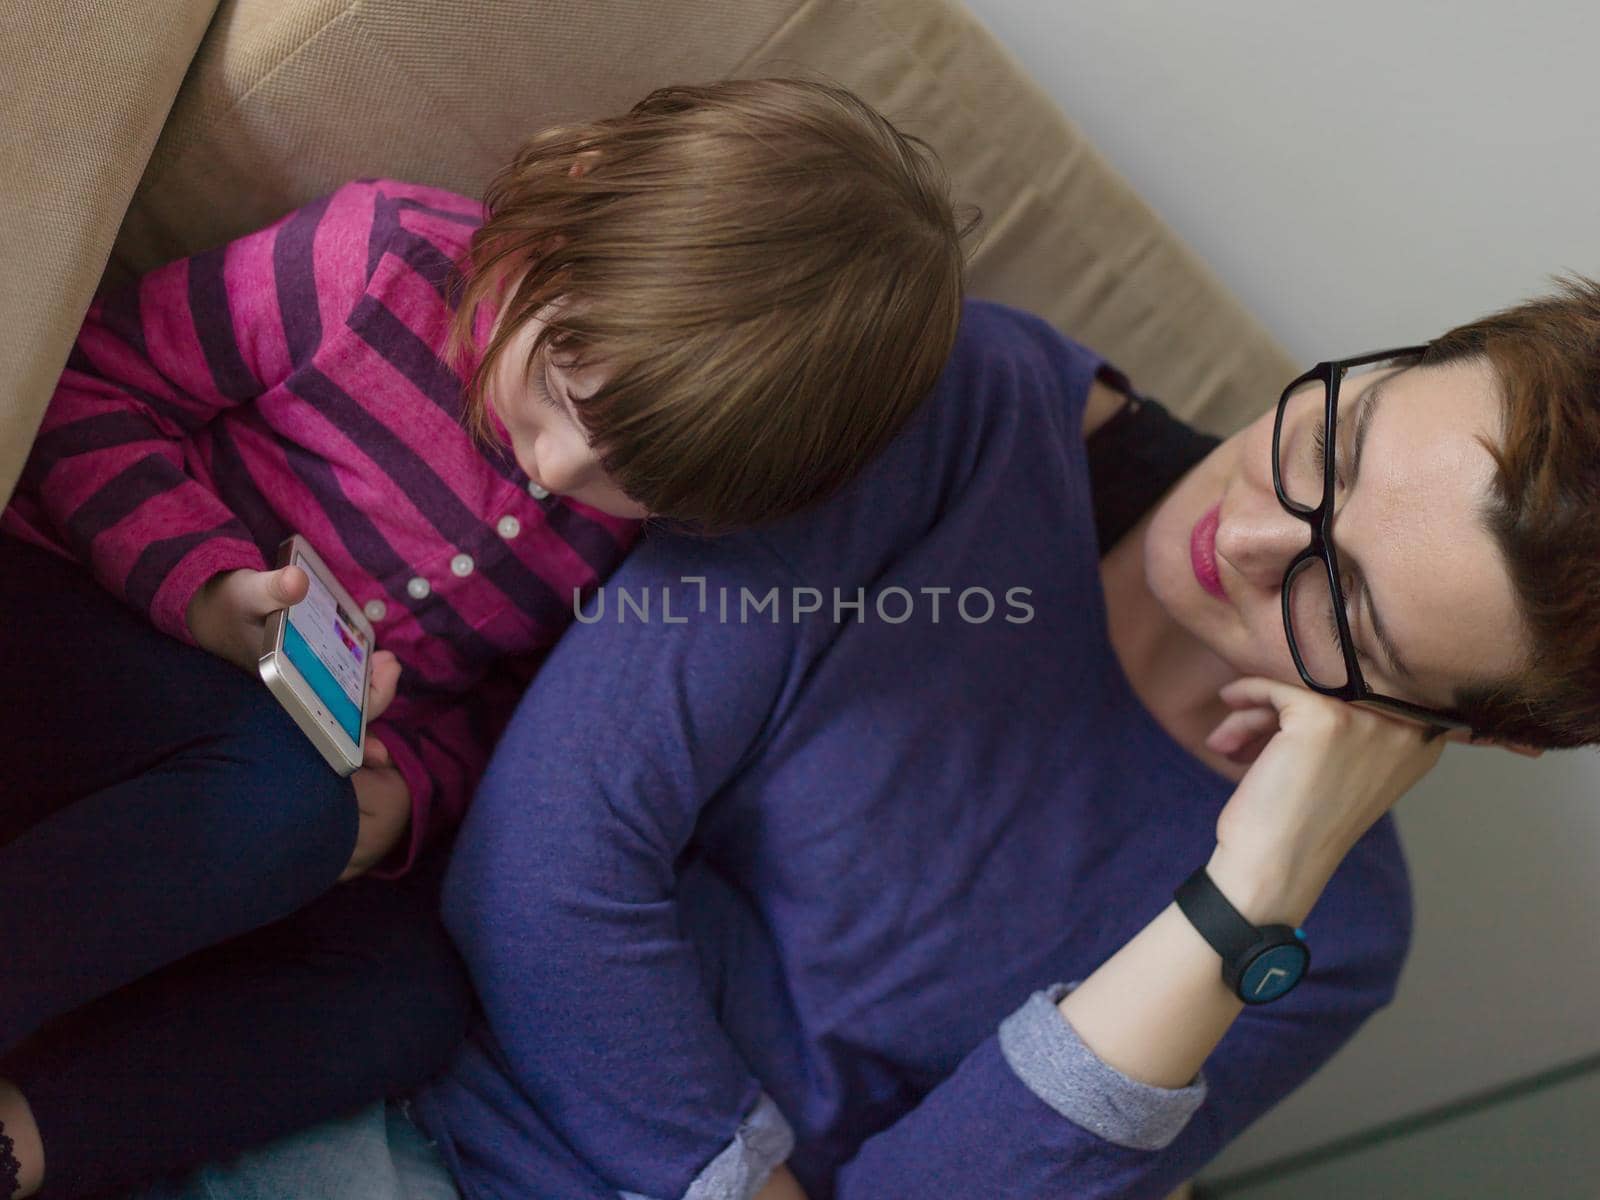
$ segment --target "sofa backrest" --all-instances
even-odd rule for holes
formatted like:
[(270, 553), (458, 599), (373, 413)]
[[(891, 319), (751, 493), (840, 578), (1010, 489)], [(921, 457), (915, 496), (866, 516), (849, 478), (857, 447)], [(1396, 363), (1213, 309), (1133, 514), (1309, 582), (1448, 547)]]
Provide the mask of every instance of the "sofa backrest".
[(96, 4), (26, 3), (8, 5), (4, 17), (5, 65), (0, 75), (0, 111), (5, 114), (0, 146), (0, 257), (7, 276), (0, 294), (0, 504), (10, 493), (99, 279), (121, 221), (187, 69), (206, 30), (216, 0), (163, 0), (157, 21), (147, 0), (102, 0)]
[[(217, 9), (156, 143), (112, 251), (107, 284), (245, 233), (352, 178), (391, 175), (475, 195), (528, 134), (550, 123), (622, 110), (654, 86), (734, 75), (808, 73), (838, 81), (935, 146), (950, 172), (957, 198), (981, 207), (985, 220), (970, 272), (974, 292), (1041, 313), (1065, 333), (1091, 344), (1179, 413), (1217, 431), (1233, 429), (1268, 405), (1296, 369), (1281, 348), (1135, 194), (972, 15), (953, 0), (559, 0), (478, 0), (467, 5), (418, 0), (226, 0)], [(9, 486), (18, 437), (30, 438), (35, 423), (6, 429), (0, 488)]]

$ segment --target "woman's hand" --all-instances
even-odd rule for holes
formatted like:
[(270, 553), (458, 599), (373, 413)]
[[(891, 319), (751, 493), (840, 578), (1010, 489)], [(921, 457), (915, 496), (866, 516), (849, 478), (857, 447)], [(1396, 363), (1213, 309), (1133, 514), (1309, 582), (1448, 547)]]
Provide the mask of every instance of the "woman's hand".
[[(1301, 925), (1344, 856), (1380, 816), (1440, 758), (1444, 739), (1423, 742), (1423, 729), (1289, 684), (1244, 677), (1221, 690), (1232, 712), (1207, 739), (1211, 749), (1230, 756), (1261, 748), (1218, 818), (1216, 847), (1206, 869), (1225, 897), (1252, 923)], [(1222, 980), (1217, 953), (1175, 905), (1171, 904), (1058, 1004), (1061, 1012), (1100, 1059), (1132, 1078), (1163, 1088), (1179, 1088), (1191, 1081), (1242, 1010), (1243, 1002)]]
[[(368, 871), (385, 857), (400, 841), (408, 830), (411, 818), (411, 796), (405, 779), (393, 764), (387, 748), (381, 740), (369, 734), (363, 745), (364, 763), (353, 775), (359, 814), (358, 836), (351, 860), (338, 881), (346, 882)], [(400, 669), (393, 653), (379, 650), (373, 657), (369, 689), (368, 714), (369, 725), (387, 709), (396, 692)]]
[(270, 571), (240, 569), (218, 573), (206, 582), (190, 600), (185, 616), (191, 634), (199, 646), (255, 674), (262, 653), (265, 621), (274, 612), (304, 600), (310, 584), (302, 568), (292, 565)]
[(1208, 869), (1223, 892), (1246, 917), (1256, 922), (1301, 923), (1342, 860), (1366, 831), (1439, 760), (1445, 741), (1423, 741), (1424, 727), (1332, 699), (1301, 687), (1248, 676), (1223, 687), (1220, 694), (1233, 711), (1206, 740), (1214, 751), (1253, 763), (1217, 819), (1217, 847)]

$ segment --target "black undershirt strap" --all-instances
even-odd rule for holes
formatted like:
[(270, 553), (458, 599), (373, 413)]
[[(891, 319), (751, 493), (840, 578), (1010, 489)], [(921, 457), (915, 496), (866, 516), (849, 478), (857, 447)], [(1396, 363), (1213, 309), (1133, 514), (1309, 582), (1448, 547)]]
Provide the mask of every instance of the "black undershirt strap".
[(1160, 403), (1133, 390), (1121, 373), (1108, 366), (1097, 377), (1129, 397), (1122, 407), (1086, 440), (1099, 552), (1102, 558), (1161, 498), (1171, 487), (1222, 440), (1197, 430), (1171, 415)]

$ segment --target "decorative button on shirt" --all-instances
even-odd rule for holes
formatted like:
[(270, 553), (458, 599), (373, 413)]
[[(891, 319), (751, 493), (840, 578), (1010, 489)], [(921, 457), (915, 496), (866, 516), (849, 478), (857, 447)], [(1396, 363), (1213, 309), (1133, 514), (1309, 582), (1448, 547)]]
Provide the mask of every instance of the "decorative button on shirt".
[(385, 618), (387, 611), (386, 603), (382, 600), (376, 598), (368, 601), (364, 606), (363, 610), (368, 619), (373, 622), (380, 622)]
[(475, 565), (473, 558), (469, 554), (461, 553), (453, 557), (450, 563), (450, 568), (453, 574), (461, 578), (465, 578), (473, 572)]
[(509, 540), (517, 537), (521, 530), (521, 523), (518, 518), (512, 515), (504, 515), (497, 524), (497, 531), (502, 538)]
[(425, 578), (418, 576), (409, 580), (406, 586), (407, 593), (414, 600), (422, 600), (428, 597), (431, 592), (431, 586)]
[(547, 498), (550, 494), (548, 490), (531, 480), (527, 486), (528, 493), (535, 499), (540, 500)]

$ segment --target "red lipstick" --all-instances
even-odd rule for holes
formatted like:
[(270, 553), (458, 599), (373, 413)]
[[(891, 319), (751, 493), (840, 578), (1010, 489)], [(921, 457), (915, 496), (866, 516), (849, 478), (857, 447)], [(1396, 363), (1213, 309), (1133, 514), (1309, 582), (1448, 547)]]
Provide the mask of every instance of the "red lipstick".
[(1226, 600), (1227, 596), (1220, 579), (1215, 552), (1215, 540), (1220, 514), (1220, 502), (1206, 512), (1194, 525), (1190, 539), (1191, 562), (1196, 579), (1204, 590), (1218, 599)]

